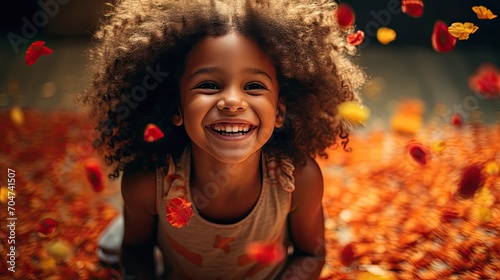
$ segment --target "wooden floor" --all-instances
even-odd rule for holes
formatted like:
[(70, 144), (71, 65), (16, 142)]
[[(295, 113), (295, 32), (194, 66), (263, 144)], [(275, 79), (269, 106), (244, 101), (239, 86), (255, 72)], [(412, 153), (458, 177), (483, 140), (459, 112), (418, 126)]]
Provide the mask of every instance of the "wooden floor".
[[(363, 92), (364, 103), (371, 109), (372, 115), (365, 128), (386, 125), (394, 112), (396, 103), (403, 98), (417, 98), (423, 101), (426, 109), (424, 117), (427, 118), (433, 115), (436, 105), (441, 104), (454, 111), (473, 108), (464, 103), (470, 101), (482, 112), (482, 119), (486, 122), (494, 121), (496, 112), (500, 111), (500, 100), (481, 100), (468, 88), (467, 79), (482, 62), (491, 62), (500, 67), (500, 51), (487, 47), (479, 47), (475, 49), (459, 50), (444, 54), (436, 53), (428, 46), (406, 46), (392, 47), (373, 43), (360, 50), (358, 60), (369, 75), (382, 86), (379, 93)], [(44, 110), (50, 110), (56, 108), (76, 108), (73, 102), (74, 97), (84, 87), (87, 77), (84, 72), (85, 60), (84, 52), (88, 44), (88, 39), (47, 39), (46, 45), (55, 51), (52, 55), (40, 58), (36, 64), (28, 67), (24, 62), (24, 52), (27, 46), (20, 44), (17, 54), (7, 40), (0, 42), (0, 110), (9, 108), (14, 105), (25, 107), (34, 107)]]

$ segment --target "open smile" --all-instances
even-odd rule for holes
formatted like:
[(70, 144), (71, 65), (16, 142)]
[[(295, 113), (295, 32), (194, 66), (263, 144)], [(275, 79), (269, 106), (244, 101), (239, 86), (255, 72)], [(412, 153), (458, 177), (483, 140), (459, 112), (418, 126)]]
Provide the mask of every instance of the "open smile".
[(249, 133), (255, 129), (257, 127), (250, 124), (242, 123), (216, 123), (208, 126), (206, 127), (208, 128), (212, 131), (218, 134), (228, 137), (234, 137), (243, 136)]

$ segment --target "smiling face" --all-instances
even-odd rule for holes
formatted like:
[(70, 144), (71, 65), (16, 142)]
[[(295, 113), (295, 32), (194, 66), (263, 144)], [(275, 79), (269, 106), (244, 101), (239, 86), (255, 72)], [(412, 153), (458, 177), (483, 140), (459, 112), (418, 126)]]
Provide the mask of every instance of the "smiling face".
[(224, 163), (235, 163), (243, 161), (260, 150), (271, 136), (275, 127), (282, 124), (276, 122), (278, 106), (278, 83), (274, 66), (271, 60), (260, 48), (255, 40), (236, 33), (230, 33), (219, 37), (206, 37), (200, 40), (187, 55), (185, 68), (180, 82), (180, 108), (185, 128), (191, 140), (193, 152), (200, 152), (217, 160)]

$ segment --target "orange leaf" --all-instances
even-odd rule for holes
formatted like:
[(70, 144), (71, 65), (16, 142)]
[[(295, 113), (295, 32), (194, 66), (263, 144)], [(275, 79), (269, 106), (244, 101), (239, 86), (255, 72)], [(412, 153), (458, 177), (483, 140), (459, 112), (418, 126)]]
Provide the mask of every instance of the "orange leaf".
[(278, 243), (274, 242), (269, 242), (258, 241), (247, 244), (246, 248), (246, 252), (249, 257), (255, 260), (260, 263), (265, 264), (275, 264), (281, 261), (285, 257), (285, 253), (282, 247)]
[(176, 228), (180, 228), (187, 225), (191, 217), (194, 215), (191, 207), (192, 203), (187, 201), (183, 198), (173, 198), (166, 204), (166, 208), (167, 212), (166, 217), (169, 223)]
[(355, 46), (360, 44), (363, 42), (364, 38), (364, 32), (360, 30), (359, 30), (355, 33), (347, 35), (347, 42), (350, 44)]
[(25, 63), (29, 66), (33, 65), (37, 61), (40, 56), (44, 55), (48, 55), (52, 54), (53, 51), (49, 48), (43, 45), (46, 43), (43, 41), (34, 41), (28, 48), (26, 52), (25, 59)]
[(435, 51), (440, 52), (449, 52), (453, 50), (455, 46), (457, 39), (453, 36), (452, 36), (448, 30), (448, 26), (443, 21), (437, 20), (434, 26), (431, 41), (432, 39), (432, 45)]
[(469, 37), (469, 35), (474, 33), (478, 30), (478, 26), (476, 26), (472, 23), (470, 22), (466, 22), (462, 23), (460, 22), (454, 22), (456, 23), (452, 23), (452, 25), (448, 27), (448, 30), (451, 35), (455, 37), (459, 40), (467, 40)]
[(154, 124), (151, 124), (151, 123), (147, 125), (144, 131), (144, 141), (147, 142), (154, 142), (164, 137), (164, 133)]
[(102, 191), (104, 187), (103, 180), (103, 173), (102, 173), (100, 165), (96, 160), (90, 159), (91, 160), (88, 160), (84, 163), (84, 167), (86, 172), (87, 178), (92, 187), (93, 187), (94, 191), (98, 192)]
[(491, 10), (483, 6), (473, 6), (472, 9), (479, 19), (486, 19), (490, 20), (495, 18), (498, 16), (494, 14), (493, 14)]
[(423, 13), (424, 3), (420, 0), (402, 0), (402, 4), (401, 8), (402, 12), (412, 17), (417, 18), (421, 17)]
[(347, 4), (345, 3), (341, 3), (338, 7), (336, 15), (336, 20), (340, 27), (346, 28), (349, 27), (353, 25), (355, 21), (355, 14), (351, 7)]

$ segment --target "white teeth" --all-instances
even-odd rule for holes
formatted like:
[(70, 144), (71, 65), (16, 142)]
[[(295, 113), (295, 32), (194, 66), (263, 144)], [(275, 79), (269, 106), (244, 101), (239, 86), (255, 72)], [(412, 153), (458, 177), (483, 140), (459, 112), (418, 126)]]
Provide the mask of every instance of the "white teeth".
[(214, 130), (220, 132), (230, 133), (234, 133), (243, 132), (243, 133), (247, 132), (251, 129), (251, 125), (247, 124), (214, 124), (210, 127)]

